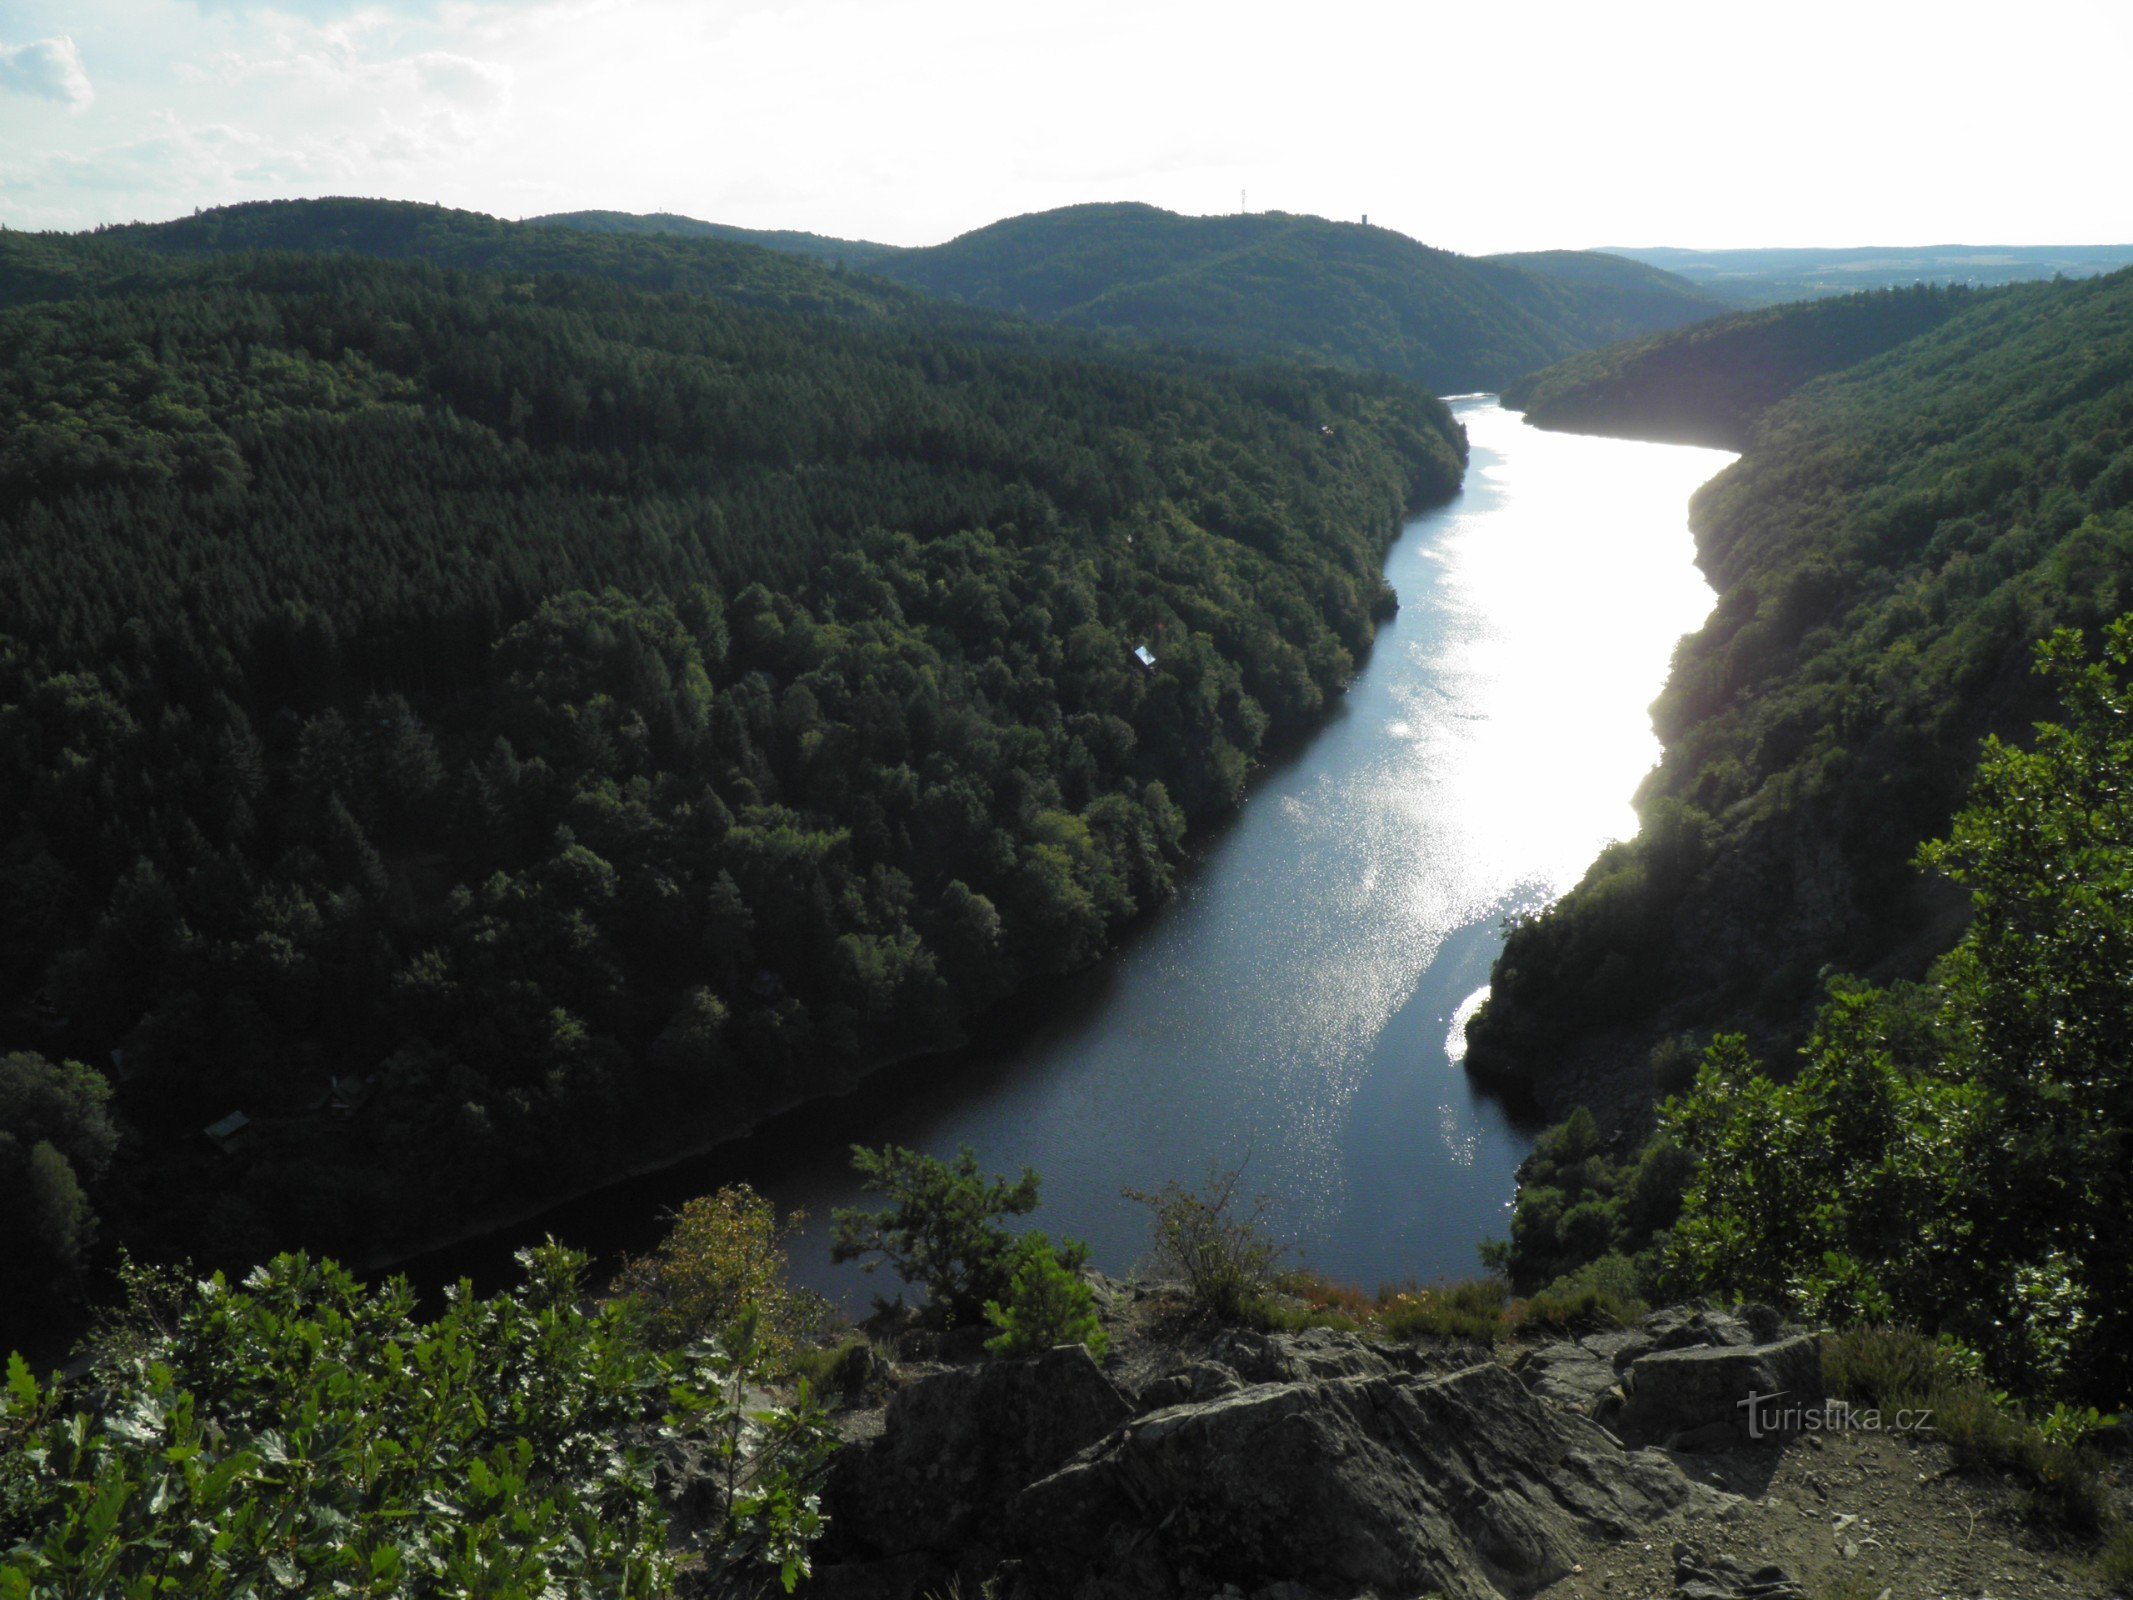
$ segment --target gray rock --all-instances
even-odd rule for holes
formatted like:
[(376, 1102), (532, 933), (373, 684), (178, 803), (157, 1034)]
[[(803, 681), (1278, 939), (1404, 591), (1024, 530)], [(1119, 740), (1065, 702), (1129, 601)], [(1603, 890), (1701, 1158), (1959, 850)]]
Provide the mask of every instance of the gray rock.
[(1539, 1346), (1522, 1354), (1513, 1369), (1527, 1389), (1538, 1398), (1589, 1415), (1600, 1399), (1617, 1385), (1617, 1369), (1608, 1358), (1578, 1343), (1565, 1342)]
[(1242, 1378), (1231, 1368), (1217, 1361), (1195, 1361), (1175, 1372), (1157, 1378), (1141, 1390), (1138, 1397), (1138, 1408), (1143, 1411), (1162, 1409), (1170, 1406), (1215, 1398), (1245, 1387)]
[(1132, 1409), (1081, 1346), (1073, 1344), (1022, 1360), (1001, 1361), (927, 1378), (898, 1392), (889, 1403), (882, 1437), (839, 1453), (824, 1497), (833, 1532), (832, 1555), (851, 1550), (877, 1557), (952, 1550), (1011, 1495), (1126, 1421)]
[(1638, 1329), (1624, 1329), (1587, 1335), (1576, 1341), (1579, 1347), (1605, 1360), (1614, 1372), (1621, 1373), (1638, 1357), (1656, 1348), (1651, 1336)]
[(1022, 1561), (1023, 1591), (1036, 1600), (1055, 1595), (1203, 1596), (1231, 1583), (1248, 1593), (1285, 1583), (1328, 1595), (1439, 1593), (1449, 1600), (1489, 1600), (1528, 1592), (1569, 1572), (1577, 1554), (1594, 1539), (1626, 1537), (1688, 1501), (1689, 1482), (1661, 1455), (1625, 1452), (1592, 1425), (1539, 1404), (1505, 1368), (1483, 1363), (1445, 1375), (1379, 1374), (1256, 1385), (1212, 1402), (1174, 1407), (1138, 1419), (1016, 1497), (1008, 1509), (1005, 1543)]
[(1719, 1346), (1748, 1346), (1759, 1342), (1754, 1329), (1744, 1317), (1720, 1310), (1674, 1307), (1653, 1313), (1640, 1323), (1640, 1330), (1650, 1338), (1654, 1349), (1671, 1350)]
[(1804, 1600), (1804, 1588), (1781, 1567), (1768, 1565), (1752, 1568), (1727, 1558), (1708, 1558), (1700, 1548), (1679, 1542), (1673, 1547), (1675, 1600)]
[[(1797, 1415), (1824, 1402), (1819, 1340), (1804, 1334), (1766, 1344), (1722, 1344), (1688, 1348), (1662, 1348), (1635, 1359), (1624, 1380), (1624, 1400), (1609, 1424), (1629, 1444), (1659, 1444), (1682, 1449), (1724, 1449), (1797, 1430)], [(1751, 1426), (1748, 1403), (1753, 1398), (1757, 1414)]]
[(1209, 1356), (1235, 1372), (1249, 1383), (1302, 1382), (1323, 1379), (1382, 1375), (1401, 1370), (1413, 1370), (1419, 1363), (1413, 1352), (1405, 1347), (1372, 1343), (1356, 1336), (1322, 1328), (1293, 1333), (1272, 1334), (1246, 1330), (1229, 1330), (1216, 1337)]

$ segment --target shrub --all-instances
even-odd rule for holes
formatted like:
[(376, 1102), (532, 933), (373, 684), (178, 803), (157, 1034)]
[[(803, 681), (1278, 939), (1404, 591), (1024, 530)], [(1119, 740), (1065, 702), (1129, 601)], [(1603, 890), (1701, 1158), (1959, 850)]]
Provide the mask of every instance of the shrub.
[(742, 1184), (688, 1201), (675, 1216), (668, 1234), (650, 1255), (627, 1260), (609, 1288), (611, 1293), (629, 1299), (644, 1312), (647, 1334), (667, 1348), (732, 1331), (746, 1314), (755, 1313), (758, 1340), (773, 1359), (787, 1361), (805, 1338), (823, 1332), (832, 1316), (825, 1300), (786, 1281), (786, 1241), (805, 1219), (796, 1211), (781, 1225), (770, 1202)]
[[(994, 1355), (1011, 1356), (1036, 1354), (1063, 1344), (1082, 1344), (1100, 1361), (1108, 1349), (1108, 1337), (1099, 1324), (1092, 1291), (1078, 1274), (1065, 1265), (1042, 1233), (1023, 1235), (1019, 1260), (1005, 1305), (991, 1300), (984, 1307), (985, 1318), (1000, 1332), (985, 1345)], [(1070, 1255), (1086, 1254), (1078, 1247), (1069, 1246)]]
[(790, 1374), (807, 1384), (812, 1392), (834, 1394), (849, 1400), (860, 1396), (874, 1383), (882, 1369), (870, 1340), (862, 1334), (854, 1334), (836, 1343), (807, 1347), (795, 1352), (789, 1363)]
[[(2018, 1404), (1987, 1388), (1978, 1374), (1983, 1364), (1973, 1351), (1946, 1337), (1936, 1340), (1905, 1328), (1859, 1327), (1824, 1337), (1823, 1346), (1825, 1377), (1831, 1392), (1853, 1403), (1885, 1411), (1931, 1409), (1933, 1431), (1945, 1442), (1957, 1466), (2008, 1473), (2021, 1482), (2028, 1510), (2035, 1517), (2078, 1532), (2098, 1532), (2108, 1521), (2107, 1495), (2091, 1453), (2079, 1447), (2079, 1438), (2050, 1438)], [(2058, 1432), (2076, 1435), (2061, 1410)]]
[(462, 1284), (433, 1322), (416, 1321), (414, 1292), (399, 1278), (368, 1288), (334, 1265), (282, 1255), (233, 1287), (219, 1275), (198, 1287), (167, 1336), (99, 1368), (79, 1391), (39, 1385), (18, 1356), (0, 1393), (0, 1458), (23, 1466), (4, 1487), (14, 1535), (0, 1561), (0, 1596), (73, 1594), (191, 1596), (282, 1593), (548, 1595), (570, 1600), (664, 1594), (675, 1574), (654, 1460), (689, 1444), (719, 1463), (715, 1516), (699, 1546), (712, 1586), (796, 1582), (821, 1522), (813, 1489), (832, 1442), (812, 1409), (745, 1405), (766, 1374), (746, 1342), (663, 1353), (643, 1343), (639, 1319), (619, 1303), (584, 1309), (582, 1257), (553, 1246), (520, 1253), (525, 1279), (518, 1291), (479, 1300)]
[(1429, 1338), (1493, 1344), (1506, 1332), (1502, 1314), (1510, 1291), (1504, 1281), (1494, 1277), (1421, 1287), (1412, 1285), (1380, 1292), (1380, 1324), (1389, 1335), (1407, 1339)]
[(1286, 1249), (1270, 1233), (1265, 1222), (1272, 1203), (1263, 1196), (1241, 1205), (1237, 1192), (1243, 1169), (1216, 1169), (1203, 1189), (1194, 1193), (1173, 1180), (1155, 1194), (1126, 1190), (1126, 1197), (1149, 1208), (1153, 1216), (1154, 1238), (1147, 1265), (1153, 1275), (1183, 1282), (1194, 1311), (1224, 1322), (1243, 1322), (1273, 1286), (1277, 1266)]
[(2104, 1542), (2095, 1562), (2095, 1574), (2106, 1589), (2119, 1594), (2133, 1594), (2133, 1525), (2121, 1525), (2113, 1530)]
[(876, 1151), (855, 1145), (852, 1160), (866, 1190), (887, 1196), (892, 1204), (878, 1212), (849, 1207), (833, 1213), (833, 1259), (840, 1262), (874, 1256), (863, 1264), (869, 1272), (884, 1263), (926, 1292), (931, 1319), (945, 1326), (964, 1325), (980, 1317), (987, 1302), (1007, 1295), (1020, 1254), (1016, 1236), (1000, 1224), (1001, 1217), (1027, 1214), (1038, 1205), (1039, 1179), (1026, 1167), (1017, 1181), (981, 1176), (974, 1151), (965, 1146), (952, 1163), (891, 1145)]
[(1577, 1287), (1549, 1288), (1510, 1310), (1509, 1319), (1513, 1331), (1524, 1334), (1572, 1335), (1629, 1325), (1649, 1309), (1640, 1299), (1626, 1299), (1607, 1288), (1593, 1283)]

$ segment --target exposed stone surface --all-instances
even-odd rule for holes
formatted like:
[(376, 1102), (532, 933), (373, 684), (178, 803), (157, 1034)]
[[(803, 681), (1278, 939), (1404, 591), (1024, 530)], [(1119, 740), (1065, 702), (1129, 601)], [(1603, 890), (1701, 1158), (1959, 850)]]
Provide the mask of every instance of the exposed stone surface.
[(1022, 1561), (1024, 1592), (1034, 1596), (1185, 1596), (1211, 1593), (1230, 1582), (1247, 1592), (1285, 1581), (1325, 1595), (1438, 1593), (1459, 1600), (1523, 1593), (1569, 1571), (1585, 1543), (1647, 1526), (1683, 1505), (1695, 1491), (1675, 1467), (1658, 1454), (1624, 1452), (1597, 1429), (1537, 1404), (1505, 1369), (1488, 1362), (1446, 1375), (1382, 1374), (1252, 1386), (1210, 1403), (1177, 1407), (1141, 1418), (1017, 1497), (1009, 1507), (1008, 1544)]
[(1781, 1567), (1765, 1564), (1753, 1568), (1732, 1559), (1706, 1556), (1700, 1547), (1678, 1542), (1674, 1547), (1674, 1600), (1805, 1600), (1803, 1588)]
[(1132, 1409), (1083, 1348), (1073, 1344), (1024, 1360), (991, 1362), (926, 1378), (899, 1391), (890, 1402), (882, 1438), (847, 1448), (838, 1458), (828, 1491), (834, 1510), (830, 1556), (847, 1549), (876, 1557), (952, 1549), (974, 1533), (1014, 1491), (1042, 1476), (1125, 1421)]
[(1541, 1402), (1494, 1361), (1436, 1374), (1405, 1370), (1424, 1359), (1403, 1348), (1322, 1330), (1299, 1334), (1222, 1334), (1202, 1358), (1142, 1388), (1142, 1405), (1175, 1393), (1180, 1399), (1137, 1417), (1080, 1348), (921, 1379), (892, 1400), (884, 1435), (841, 1458), (826, 1503), (833, 1530), (811, 1593), (836, 1597), (917, 1594), (961, 1571), (965, 1578), (1002, 1577), (1008, 1600), (1193, 1597), (1222, 1591), (1305, 1599), (1437, 1592), (1451, 1600), (1501, 1600), (1569, 1573), (1587, 1545), (1652, 1527), (1702, 1492), (1658, 1452), (1629, 1452), (1592, 1424)]
[[(1682, 1349), (1660, 1349), (1639, 1357), (1631, 1364), (1623, 1385), (1624, 1400), (1609, 1422), (1614, 1431), (1630, 1444), (1660, 1444), (1683, 1449), (1723, 1448), (1768, 1433), (1785, 1431), (1784, 1414), (1819, 1406), (1825, 1398), (1819, 1341), (1813, 1335), (1800, 1334), (1768, 1344), (1731, 1344)], [(1751, 1430), (1746, 1401), (1757, 1396), (1758, 1427)]]

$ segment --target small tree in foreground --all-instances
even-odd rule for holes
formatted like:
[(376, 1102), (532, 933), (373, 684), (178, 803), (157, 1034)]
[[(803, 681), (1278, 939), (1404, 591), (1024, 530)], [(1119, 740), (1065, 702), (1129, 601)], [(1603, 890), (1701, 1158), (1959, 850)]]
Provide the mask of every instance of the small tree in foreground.
[(743, 1183), (688, 1201), (675, 1215), (672, 1228), (651, 1254), (626, 1260), (609, 1291), (635, 1301), (644, 1313), (646, 1330), (656, 1343), (672, 1347), (706, 1336), (726, 1336), (753, 1317), (754, 1340), (773, 1362), (786, 1362), (801, 1341), (827, 1327), (832, 1313), (821, 1297), (788, 1283), (786, 1241), (805, 1220), (804, 1212), (793, 1212), (781, 1226), (771, 1203)]
[[(1063, 1344), (1083, 1344), (1098, 1361), (1106, 1354), (1109, 1339), (1099, 1323), (1092, 1291), (1073, 1268), (1061, 1259), (1043, 1233), (1023, 1235), (1020, 1261), (1015, 1271), (1006, 1302), (987, 1301), (983, 1315), (999, 1332), (986, 1343), (987, 1350), (1002, 1357), (1037, 1354)], [(1086, 1249), (1070, 1242), (1067, 1247), (1069, 1259), (1077, 1261)]]
[(1173, 1180), (1153, 1194), (1126, 1189), (1125, 1197), (1151, 1209), (1155, 1236), (1146, 1266), (1155, 1275), (1182, 1281), (1195, 1310), (1226, 1322), (1238, 1320), (1273, 1287), (1276, 1270), (1287, 1249), (1273, 1237), (1265, 1222), (1273, 1203), (1262, 1195), (1245, 1204), (1239, 1196), (1243, 1167), (1227, 1169), (1212, 1168), (1206, 1185), (1195, 1193)]
[(852, 1160), (866, 1190), (886, 1196), (892, 1204), (880, 1212), (848, 1207), (833, 1213), (833, 1260), (843, 1262), (874, 1255), (863, 1267), (870, 1272), (885, 1262), (905, 1280), (925, 1289), (932, 1318), (945, 1327), (977, 1321), (986, 1303), (1007, 1294), (1019, 1254), (1017, 1236), (1000, 1224), (1003, 1217), (1028, 1214), (1038, 1205), (1039, 1179), (1029, 1167), (1012, 1183), (997, 1174), (988, 1180), (980, 1173), (975, 1152), (966, 1145), (952, 1163), (893, 1145), (876, 1151), (854, 1145)]

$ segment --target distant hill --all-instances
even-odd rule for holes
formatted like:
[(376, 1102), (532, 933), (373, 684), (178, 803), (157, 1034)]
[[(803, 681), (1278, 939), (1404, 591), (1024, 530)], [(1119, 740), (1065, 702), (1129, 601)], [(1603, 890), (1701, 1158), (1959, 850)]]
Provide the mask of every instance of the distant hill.
[(1389, 372), (1443, 392), (1494, 388), (1517, 375), (1601, 344), (1678, 326), (1719, 313), (1725, 304), (1665, 272), (1623, 259), (1573, 251), (1477, 259), (1430, 248), (1392, 230), (1277, 212), (1189, 218), (1142, 203), (1081, 205), (1003, 220), (937, 246), (905, 249), (797, 234), (758, 233), (687, 220), (588, 213), (536, 221), (574, 228), (716, 236), (843, 262), (936, 297), (1074, 326), (1212, 346), (1252, 355), (1296, 355)]
[(1755, 310), (1585, 353), (1504, 386), (1504, 404), (1523, 410), (1535, 426), (1742, 449), (1755, 421), (1775, 403), (1817, 377), (1857, 365), (1952, 320), (1992, 291), (1918, 287), (1882, 290)]
[(699, 220), (671, 213), (634, 214), (601, 209), (542, 215), (526, 219), (527, 225), (567, 228), (587, 232), (638, 236), (659, 235), (716, 239), (733, 243), (748, 244), (854, 268), (870, 268), (876, 263), (904, 253), (904, 247), (789, 230), (755, 230)]
[(418, 260), (462, 270), (533, 274), (567, 272), (601, 276), (639, 289), (717, 294), (721, 299), (766, 309), (850, 315), (874, 314), (908, 303), (908, 296), (882, 281), (835, 272), (797, 252), (773, 250), (713, 235), (693, 236), (667, 231), (631, 233), (526, 225), (474, 212), (421, 203), (338, 197), (314, 200), (257, 202), (218, 208), (170, 222), (126, 225), (98, 230), (94, 243), (187, 258), (255, 251), (350, 254), (392, 260)]
[(1529, 369), (1610, 340), (1695, 321), (1716, 308), (1687, 284), (1666, 295), (1647, 282), (1633, 290), (1567, 277), (1559, 270), (1480, 260), (1430, 248), (1392, 230), (1277, 213), (1189, 218), (1142, 204), (1080, 206), (1009, 219), (935, 247), (907, 252), (876, 265), (875, 271), (925, 292), (1094, 329), (1123, 331), (1259, 353), (1299, 354), (1392, 372), (1443, 392), (1492, 388)]
[(1737, 305), (1756, 306), (1849, 293), (1872, 288), (1956, 284), (1983, 287), (2062, 276), (2077, 278), (2111, 272), (2133, 263), (2133, 244), (2082, 246), (1938, 246), (1700, 250), (1676, 248), (1610, 248), (1604, 252), (1664, 270)]

